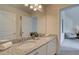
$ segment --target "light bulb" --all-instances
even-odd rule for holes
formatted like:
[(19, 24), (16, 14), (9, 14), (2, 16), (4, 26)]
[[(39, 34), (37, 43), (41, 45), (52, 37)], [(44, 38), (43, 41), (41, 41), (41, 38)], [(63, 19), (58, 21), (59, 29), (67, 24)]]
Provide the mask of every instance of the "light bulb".
[(36, 9), (38, 8), (34, 8), (34, 11), (38, 10)]
[(37, 6), (40, 8), (42, 8), (42, 5)]
[(30, 9), (33, 9), (33, 6), (30, 6)]

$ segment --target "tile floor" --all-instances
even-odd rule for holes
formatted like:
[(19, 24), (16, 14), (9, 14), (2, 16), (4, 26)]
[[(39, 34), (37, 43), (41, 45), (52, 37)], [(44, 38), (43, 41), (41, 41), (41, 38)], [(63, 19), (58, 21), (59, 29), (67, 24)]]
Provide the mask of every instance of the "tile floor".
[(79, 55), (79, 39), (65, 39), (62, 44), (60, 50), (59, 55)]

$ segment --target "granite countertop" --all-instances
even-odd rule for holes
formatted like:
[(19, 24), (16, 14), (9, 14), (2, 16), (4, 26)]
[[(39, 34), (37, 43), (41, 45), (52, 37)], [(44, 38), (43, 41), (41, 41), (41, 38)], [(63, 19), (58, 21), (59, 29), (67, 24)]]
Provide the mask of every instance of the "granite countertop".
[(39, 39), (37, 40), (32, 40), (34, 39), (29, 40), (25, 40), (25, 41), (14, 44), (13, 45), (13, 46), (3, 51), (0, 51), (0, 55), (23, 55), (28, 54), (32, 52), (34, 50), (47, 43), (51, 40), (55, 38), (56, 38), (55, 34), (54, 36), (43, 37), (39, 37)]

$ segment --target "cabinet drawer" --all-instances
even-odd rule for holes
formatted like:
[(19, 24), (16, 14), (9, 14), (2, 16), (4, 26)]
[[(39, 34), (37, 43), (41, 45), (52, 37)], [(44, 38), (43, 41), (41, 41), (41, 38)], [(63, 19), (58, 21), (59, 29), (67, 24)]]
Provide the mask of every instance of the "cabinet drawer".
[(30, 55), (46, 55), (46, 49), (47, 45), (45, 45), (41, 47), (29, 54)]
[(47, 55), (51, 55), (55, 54), (56, 50), (56, 40), (54, 39), (50, 41), (47, 45)]

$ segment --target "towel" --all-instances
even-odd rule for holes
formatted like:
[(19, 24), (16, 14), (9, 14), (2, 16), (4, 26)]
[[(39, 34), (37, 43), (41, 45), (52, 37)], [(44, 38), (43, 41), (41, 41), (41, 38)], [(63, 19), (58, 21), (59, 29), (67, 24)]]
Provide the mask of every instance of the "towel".
[(4, 50), (12, 46), (12, 42), (7, 42), (0, 44), (0, 50)]

